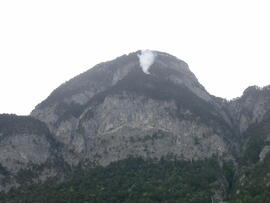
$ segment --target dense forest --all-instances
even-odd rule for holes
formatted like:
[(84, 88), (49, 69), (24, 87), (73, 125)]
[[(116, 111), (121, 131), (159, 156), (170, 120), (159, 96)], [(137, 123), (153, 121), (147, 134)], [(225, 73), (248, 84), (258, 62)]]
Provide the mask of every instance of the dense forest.
[[(237, 172), (234, 168), (233, 162), (222, 162), (216, 158), (200, 161), (187, 161), (167, 160), (163, 159), (159, 161), (151, 160), (146, 161), (140, 158), (129, 158), (129, 159), (113, 163), (106, 167), (99, 166), (91, 169), (86, 169), (78, 168), (74, 169), (73, 174), (69, 180), (57, 184), (51, 180), (43, 184), (36, 184), (27, 188), (13, 189), (6, 194), (2, 193), (0, 196), (0, 202), (18, 203), (27, 203), (31, 202), (40, 203), (48, 202), (67, 203), (79, 202), (84, 203), (106, 203), (110, 202), (114, 203), (123, 202), (127, 203), (156, 202), (172, 203), (176, 202), (181, 203), (207, 203), (218, 202), (219, 196), (223, 196), (232, 203), (265, 203), (270, 202), (270, 192), (263, 185), (262, 179), (269, 166), (269, 162), (264, 164), (259, 165), (253, 170), (246, 169), (244, 173), (252, 183), (242, 186), (238, 186)], [(236, 192), (240, 187), (243, 187), (243, 193)]]

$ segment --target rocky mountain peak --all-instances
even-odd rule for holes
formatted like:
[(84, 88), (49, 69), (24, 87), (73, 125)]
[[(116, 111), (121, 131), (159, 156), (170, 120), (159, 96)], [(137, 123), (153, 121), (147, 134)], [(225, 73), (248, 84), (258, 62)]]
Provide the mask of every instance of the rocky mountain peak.
[[(56, 139), (65, 146), (66, 150), (64, 154), (66, 160), (71, 164), (75, 164), (79, 161), (86, 159), (105, 165), (114, 160), (120, 160), (128, 156), (139, 155), (148, 156), (141, 142), (148, 137), (159, 137), (155, 144), (150, 147), (153, 152), (152, 156), (159, 158), (168, 154), (172, 154), (190, 159), (209, 156), (214, 153), (222, 154), (229, 153), (225, 146), (226, 144), (219, 133), (230, 134), (229, 119), (213, 98), (198, 81), (185, 62), (169, 54), (156, 51), (144, 50), (121, 56), (111, 61), (99, 64), (91, 69), (77, 76), (59, 87), (45, 100), (34, 109), (31, 116), (45, 122)], [(195, 139), (200, 139), (206, 134), (210, 136), (207, 142), (214, 142), (218, 144), (210, 150), (202, 146), (191, 151), (188, 146)], [(159, 145), (164, 147), (163, 152), (155, 154), (153, 149)], [(109, 149), (104, 147), (104, 143), (108, 143)], [(214, 122), (214, 128), (208, 126)], [(192, 135), (186, 137), (191, 131)], [(173, 143), (168, 146), (168, 142)], [(179, 139), (183, 141), (175, 141)]]
[[(37, 106), (37, 107), (32, 113), (35, 117), (37, 110), (52, 106), (60, 102), (77, 104), (82, 105), (86, 104), (93, 96), (110, 88), (130, 74), (136, 74), (136, 77), (140, 77), (144, 74), (138, 74), (138, 72), (148, 74), (149, 78), (154, 77), (157, 79), (167, 80), (176, 84), (186, 86), (198, 96), (207, 101), (211, 100), (211, 98), (202, 85), (198, 81), (194, 74), (189, 69), (187, 63), (173, 56), (166, 53), (155, 51), (149, 51), (148, 49), (147, 53), (153, 56), (151, 63), (148, 68), (147, 73), (143, 72), (143, 68), (140, 62), (140, 56), (143, 56), (144, 51), (139, 51), (121, 56), (111, 61), (100, 63), (87, 71), (75, 77), (63, 84), (51, 93), (49, 97)], [(147, 64), (149, 59), (146, 59)]]
[(258, 86), (253, 85), (255, 86), (250, 86), (244, 90), (243, 95), (244, 96), (248, 96), (256, 93), (260, 91), (261, 88)]
[(232, 114), (237, 126), (239, 126), (239, 130), (241, 134), (242, 133), (249, 129), (247, 128), (253, 124), (260, 122), (263, 120), (267, 112), (269, 112), (270, 108), (270, 90), (269, 86), (264, 86), (266, 87), (261, 88), (257, 86), (251, 86), (247, 88), (246, 88), (242, 96), (236, 99), (229, 102), (229, 106), (231, 114)]

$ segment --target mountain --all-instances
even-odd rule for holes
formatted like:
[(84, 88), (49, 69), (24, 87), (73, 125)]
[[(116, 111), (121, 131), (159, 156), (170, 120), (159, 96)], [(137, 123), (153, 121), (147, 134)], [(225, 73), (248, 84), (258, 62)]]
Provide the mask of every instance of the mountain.
[[(92, 191), (96, 191), (95, 185), (103, 185), (105, 180), (109, 179), (115, 183), (114, 187), (120, 187), (120, 182), (124, 185), (121, 189), (125, 197), (131, 183), (127, 180), (122, 180), (117, 168), (121, 171), (122, 175), (132, 179), (138, 185), (143, 184), (133, 177), (138, 172), (145, 183), (149, 179), (151, 187), (155, 186), (155, 178), (163, 180), (163, 192), (171, 190), (168, 185), (176, 184), (177, 188), (183, 179), (184, 188), (193, 192), (191, 201), (188, 196), (183, 196), (187, 191), (178, 188), (182, 195), (171, 193), (172, 196), (176, 195), (182, 202), (202, 202), (230, 200), (237, 202), (249, 197), (251, 201), (259, 195), (262, 201), (267, 202), (264, 197), (269, 187), (270, 178), (265, 178), (269, 162), (270, 140), (269, 126), (270, 118), (270, 90), (269, 86), (262, 88), (252, 86), (246, 89), (241, 97), (230, 101), (210, 95), (199, 82), (186, 63), (166, 53), (146, 50), (124, 55), (111, 61), (102, 63), (77, 76), (63, 84), (52, 92), (49, 97), (36, 106), (30, 116), (20, 117), (13, 115), (0, 115), (0, 150), (3, 155), (0, 159), (0, 172), (1, 190), (9, 190), (11, 186), (25, 186), (35, 183), (42, 184), (40, 189), (36, 184), (37, 192), (32, 188), (31, 199), (25, 201), (45, 202), (37, 198), (40, 191), (48, 191), (51, 186), (51, 179), (56, 178), (56, 182), (61, 182), (72, 176), (68, 185), (60, 185), (61, 191), (65, 191), (65, 199), (70, 188), (77, 188), (76, 184), (80, 181), (84, 185), (84, 177), (85, 171), (90, 170), (87, 177), (93, 179), (95, 175), (100, 176), (99, 180), (93, 180)], [(262, 190), (248, 197), (249, 181)], [(155, 166), (167, 174), (168, 182), (161, 178), (160, 172), (155, 170)], [(114, 179), (105, 175), (110, 171), (120, 176)], [(199, 173), (197, 178), (198, 182), (190, 180), (195, 175), (197, 168)], [(129, 164), (135, 167), (133, 173), (128, 173), (125, 169), (132, 170)], [(134, 165), (138, 165), (146, 170), (144, 174)], [(259, 179), (255, 176), (257, 169), (262, 172)], [(105, 184), (104, 190), (112, 191), (110, 185)], [(165, 159), (168, 166), (168, 172), (163, 166)], [(77, 191), (86, 191), (90, 185), (84, 187)], [(106, 202), (114, 201), (106, 197), (98, 196), (104, 198)], [(84, 201), (101, 202), (91, 198)], [(181, 171), (175, 171), (175, 167), (182, 167)], [(145, 202), (155, 201), (146, 197)], [(20, 193), (15, 193), (17, 197), (21, 197)], [(148, 169), (152, 174), (145, 173)], [(152, 196), (151, 190), (146, 189)], [(179, 183), (173, 182), (177, 178)], [(174, 167), (169, 163), (175, 163)], [(97, 174), (101, 171), (105, 174)]]
[(86, 160), (96, 164), (107, 165), (113, 161), (121, 160), (131, 156), (137, 156), (159, 158), (170, 155), (189, 160), (210, 157), (214, 154), (231, 157), (231, 152), (227, 138), (234, 138), (229, 119), (212, 97), (198, 81), (185, 62), (167, 54), (155, 51), (155, 59), (149, 70), (149, 74), (144, 73), (140, 65), (137, 52), (123, 56), (112, 61), (100, 64), (84, 73), (72, 79), (59, 87), (44, 101), (34, 109), (31, 115), (47, 124), (57, 140), (65, 145), (64, 156), (66, 161), (70, 164), (76, 164)]

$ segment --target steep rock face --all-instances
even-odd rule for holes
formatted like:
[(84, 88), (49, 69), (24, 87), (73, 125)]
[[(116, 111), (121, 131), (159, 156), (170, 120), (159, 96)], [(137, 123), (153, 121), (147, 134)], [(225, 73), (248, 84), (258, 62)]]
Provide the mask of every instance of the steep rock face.
[(181, 112), (177, 115), (177, 106), (174, 101), (157, 101), (143, 96), (135, 95), (123, 94), (106, 97), (103, 102), (93, 108), (90, 108), (81, 118), (77, 129), (77, 133), (74, 137), (72, 142), (74, 150), (88, 159), (94, 162), (102, 165), (106, 165), (113, 161), (121, 160), (133, 156), (139, 156), (147, 158), (159, 158), (169, 156), (179, 159), (192, 160), (207, 158), (213, 155), (217, 155), (221, 156), (230, 154), (226, 145), (222, 137), (222, 133), (216, 129), (207, 125), (199, 120), (195, 120), (185, 119), (184, 116), (191, 117), (192, 113), (188, 110)]
[(241, 97), (234, 100), (229, 103), (229, 110), (231, 114), (235, 124), (237, 126), (240, 133), (241, 134), (247, 130), (252, 124), (255, 124), (261, 122), (266, 114), (270, 109), (270, 88), (269, 86), (263, 87), (265, 88), (260, 88), (256, 86), (252, 86), (246, 89)]
[(7, 115), (3, 114), (5, 115), (0, 115), (0, 151), (1, 155), (0, 160), (2, 166), (6, 168), (10, 171), (18, 171), (20, 168), (25, 167), (29, 164), (40, 164), (45, 162), (52, 154), (50, 150), (52, 143), (52, 138), (46, 125), (37, 120), (33, 118), (27, 117), (20, 117), (13, 115)]
[(234, 137), (227, 114), (215, 100), (204, 88), (189, 69), (186, 63), (165, 53), (157, 52), (155, 60), (149, 70), (150, 74), (145, 74), (142, 70), (137, 56), (138, 52), (120, 57), (112, 61), (103, 63), (76, 77), (58, 88), (43, 102), (37, 106), (31, 115), (41, 120), (47, 124), (57, 140), (65, 145), (65, 151), (63, 155), (70, 164), (76, 164), (81, 161), (88, 161), (105, 165), (111, 162), (123, 159), (129, 156), (140, 156), (158, 158), (169, 155), (185, 159), (201, 159), (215, 155), (222, 155), (231, 156), (232, 141)]
[(16, 178), (17, 173), (24, 170), (32, 169), (33, 166), (39, 166), (43, 164), (47, 163), (54, 159), (55, 155), (55, 142), (48, 129), (45, 124), (33, 118), (25, 116), (21, 116), (9, 115), (4, 114), (0, 116), (0, 182), (0, 190), (9, 188), (9, 185), (19, 185), (19, 184)]

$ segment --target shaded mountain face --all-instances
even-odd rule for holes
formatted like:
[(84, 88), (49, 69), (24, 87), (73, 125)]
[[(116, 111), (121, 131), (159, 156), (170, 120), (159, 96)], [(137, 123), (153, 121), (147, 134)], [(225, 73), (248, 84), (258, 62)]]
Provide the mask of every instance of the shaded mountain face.
[[(51, 155), (50, 146), (51, 148), (53, 138), (52, 138), (48, 129), (45, 124), (36, 119), (28, 117), (20, 117), (13, 115), (7, 115), (3, 114), (5, 115), (0, 115), (0, 133), (1, 155), (0, 159), (1, 161), (1, 165), (6, 168), (15, 172), (19, 169), (25, 166), (30, 162), (39, 164), (45, 162)], [(18, 148), (18, 151), (13, 150)], [(37, 150), (40, 153), (36, 153)]]
[(235, 139), (230, 119), (220, 106), (198, 81), (185, 62), (167, 54), (155, 51), (155, 59), (149, 70), (149, 74), (144, 73), (140, 64), (137, 52), (120, 57), (112, 61), (100, 64), (86, 72), (72, 79), (59, 87), (44, 101), (35, 108), (31, 115), (47, 124), (57, 140), (65, 146), (64, 154), (65, 160), (71, 164), (76, 164), (82, 161), (89, 161), (96, 164), (106, 165), (113, 161), (124, 159), (130, 156), (139, 156), (159, 159), (164, 156), (170, 156), (189, 160), (206, 158), (215, 155), (231, 157), (233, 145), (230, 140)]
[[(0, 117), (0, 184), (0, 190), (6, 190), (13, 186), (25, 185), (26, 184), (33, 179), (40, 179), (40, 180), (49, 178), (58, 174), (56, 168), (50, 167), (61, 160), (58, 157), (60, 145), (51, 134), (45, 123), (28, 116), (21, 116), (2, 114)], [(32, 169), (36, 169), (36, 175), (33, 173), (29, 173)]]

